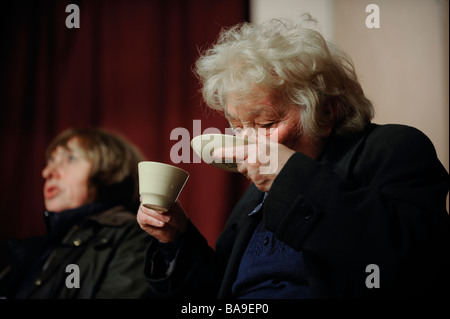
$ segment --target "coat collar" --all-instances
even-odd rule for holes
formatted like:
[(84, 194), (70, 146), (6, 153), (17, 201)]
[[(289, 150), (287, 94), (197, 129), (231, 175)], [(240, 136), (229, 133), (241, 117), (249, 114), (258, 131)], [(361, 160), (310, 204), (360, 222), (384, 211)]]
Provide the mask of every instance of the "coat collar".
[(112, 205), (98, 202), (87, 204), (77, 208), (63, 211), (58, 213), (47, 211), (44, 212), (44, 220), (46, 228), (47, 234), (47, 238), (51, 241), (58, 240), (73, 226), (79, 223), (86, 218), (108, 209), (112, 207), (110, 206)]

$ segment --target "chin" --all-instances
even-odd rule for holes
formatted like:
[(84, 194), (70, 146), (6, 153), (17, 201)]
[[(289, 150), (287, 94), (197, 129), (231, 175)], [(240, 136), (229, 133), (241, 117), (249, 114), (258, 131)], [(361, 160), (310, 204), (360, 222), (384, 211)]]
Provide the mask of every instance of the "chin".
[(58, 213), (65, 210), (70, 209), (67, 205), (63, 205), (59, 203), (50, 201), (46, 201), (45, 204), (45, 209), (50, 212)]
[(46, 206), (46, 211), (56, 213), (58, 213), (64, 210), (65, 209), (57, 208), (59, 207), (54, 208), (51, 206)]

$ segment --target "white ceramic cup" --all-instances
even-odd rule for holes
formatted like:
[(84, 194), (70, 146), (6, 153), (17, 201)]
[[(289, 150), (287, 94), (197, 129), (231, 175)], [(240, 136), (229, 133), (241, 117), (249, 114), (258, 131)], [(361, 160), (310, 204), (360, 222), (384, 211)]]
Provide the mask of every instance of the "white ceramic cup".
[(189, 176), (189, 173), (182, 169), (171, 165), (157, 162), (144, 161), (138, 163), (139, 185), (139, 192), (141, 197), (141, 201), (144, 206), (151, 209), (163, 212), (167, 212), (176, 201)]

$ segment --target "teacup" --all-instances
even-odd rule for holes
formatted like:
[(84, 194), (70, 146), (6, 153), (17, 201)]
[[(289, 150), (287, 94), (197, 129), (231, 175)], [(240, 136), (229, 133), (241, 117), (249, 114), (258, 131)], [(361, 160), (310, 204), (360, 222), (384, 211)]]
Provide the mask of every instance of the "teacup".
[(139, 185), (139, 191), (143, 206), (158, 211), (165, 212), (169, 210), (172, 205), (176, 202), (189, 176), (189, 173), (182, 169), (175, 166), (158, 162), (144, 161), (138, 163)]

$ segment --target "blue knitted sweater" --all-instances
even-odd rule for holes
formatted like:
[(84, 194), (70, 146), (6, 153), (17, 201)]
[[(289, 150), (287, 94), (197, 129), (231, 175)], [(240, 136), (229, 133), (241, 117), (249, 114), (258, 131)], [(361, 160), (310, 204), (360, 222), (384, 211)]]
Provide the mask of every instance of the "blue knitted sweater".
[[(264, 229), (262, 221), (256, 228), (242, 257), (236, 280), (232, 288), (232, 293), (236, 298), (249, 299), (286, 299), (293, 298), (298, 299), (309, 298), (310, 295), (304, 270), (303, 257), (302, 252), (296, 251), (284, 243), (275, 238), (274, 233)], [(260, 212), (263, 202), (249, 214), (251, 215)]]

